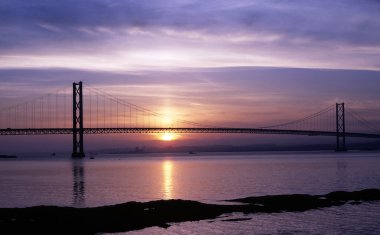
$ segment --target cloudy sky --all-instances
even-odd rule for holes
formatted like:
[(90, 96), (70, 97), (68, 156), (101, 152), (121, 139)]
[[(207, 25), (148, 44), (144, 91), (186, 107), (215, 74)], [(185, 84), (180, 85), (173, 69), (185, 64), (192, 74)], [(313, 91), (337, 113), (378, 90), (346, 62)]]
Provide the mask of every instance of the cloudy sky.
[[(207, 0), (133, 0), (116, 1), (110, 0), (72, 0), (58, 1), (36, 0), (0, 0), (0, 109), (38, 95), (48, 93), (79, 79), (155, 111), (172, 110), (167, 115), (211, 124), (237, 126), (256, 126), (280, 122), (307, 115), (337, 102), (345, 102), (351, 107), (365, 112), (368, 118), (376, 123), (380, 108), (378, 101), (380, 97), (380, 2), (375, 0), (319, 0)], [(257, 140), (251, 138), (244, 143), (252, 143)]]
[(380, 43), (379, 16), (380, 4), (377, 0), (352, 0), (322, 1), (304, 0), (300, 1), (234, 0), (176, 0), (172, 1), (160, 0), (117, 1), (105, 0), (67, 0), (63, 1), (27, 0), (1, 0), (0, 5), (0, 23), (1, 35), (0, 48), (1, 56), (0, 63), (2, 68), (18, 67), (30, 67), (37, 68), (54, 67), (127, 71), (145, 68), (162, 68), (246, 66), (262, 66), (347, 69), (363, 69), (378, 70), (380, 66)]

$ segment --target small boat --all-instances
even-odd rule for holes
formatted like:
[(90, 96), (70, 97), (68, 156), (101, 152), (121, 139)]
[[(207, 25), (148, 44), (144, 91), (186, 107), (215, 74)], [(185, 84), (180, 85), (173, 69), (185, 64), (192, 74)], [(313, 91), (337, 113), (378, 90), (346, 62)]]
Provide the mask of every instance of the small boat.
[(191, 151), (189, 151), (189, 154), (197, 154), (195, 152)]

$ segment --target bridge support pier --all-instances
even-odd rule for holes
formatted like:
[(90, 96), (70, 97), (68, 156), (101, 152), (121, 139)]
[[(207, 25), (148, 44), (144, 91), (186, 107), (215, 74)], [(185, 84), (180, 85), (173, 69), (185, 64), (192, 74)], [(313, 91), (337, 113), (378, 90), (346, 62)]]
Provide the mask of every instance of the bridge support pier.
[(83, 141), (83, 103), (82, 86), (82, 82), (78, 82), (80, 83), (73, 83), (73, 148), (72, 157), (75, 158), (82, 158), (86, 155), (84, 154)]
[(336, 103), (336, 147), (336, 151), (338, 152), (347, 151), (346, 145), (345, 134), (345, 112), (344, 103)]

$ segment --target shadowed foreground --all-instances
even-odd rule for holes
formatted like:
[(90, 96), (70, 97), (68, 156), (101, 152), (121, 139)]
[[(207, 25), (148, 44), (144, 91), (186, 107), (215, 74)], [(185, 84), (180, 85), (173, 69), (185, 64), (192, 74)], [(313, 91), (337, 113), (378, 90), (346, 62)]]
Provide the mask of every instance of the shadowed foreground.
[(233, 205), (225, 205), (207, 204), (194, 201), (178, 200), (163, 200), (147, 202), (130, 202), (122, 204), (92, 208), (79, 208), (48, 206), (41, 206), (25, 208), (0, 208), (0, 234), (7, 234), (92, 234), (103, 232), (120, 232), (140, 229), (153, 226), (168, 227), (170, 222), (174, 222), (195, 221), (205, 219), (213, 219), (225, 213), (237, 212), (248, 213), (270, 213), (303, 211), (334, 206), (339, 206), (347, 203), (356, 204), (363, 202), (380, 200), (380, 189), (366, 189), (366, 190), (351, 192), (334, 192), (324, 195), (311, 195), (301, 194), (268, 196), (252, 197), (240, 199), (228, 200), (231, 202), (239, 202), (245, 204)]

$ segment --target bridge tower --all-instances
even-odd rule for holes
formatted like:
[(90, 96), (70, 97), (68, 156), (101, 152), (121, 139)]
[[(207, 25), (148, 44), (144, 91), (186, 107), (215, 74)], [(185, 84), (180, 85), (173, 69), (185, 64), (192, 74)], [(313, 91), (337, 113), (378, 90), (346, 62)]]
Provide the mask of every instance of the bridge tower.
[(337, 140), (336, 147), (336, 151), (340, 152), (343, 151), (347, 151), (345, 137), (345, 112), (344, 103), (336, 103), (336, 136)]
[(73, 148), (72, 157), (75, 158), (82, 158), (86, 155), (84, 154), (83, 141), (83, 102), (82, 83), (81, 81), (78, 83), (73, 83)]

